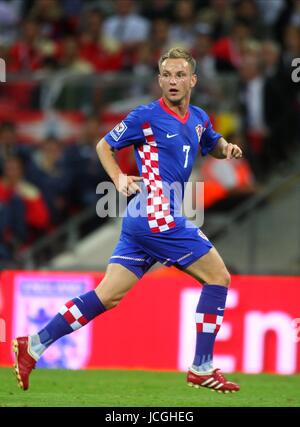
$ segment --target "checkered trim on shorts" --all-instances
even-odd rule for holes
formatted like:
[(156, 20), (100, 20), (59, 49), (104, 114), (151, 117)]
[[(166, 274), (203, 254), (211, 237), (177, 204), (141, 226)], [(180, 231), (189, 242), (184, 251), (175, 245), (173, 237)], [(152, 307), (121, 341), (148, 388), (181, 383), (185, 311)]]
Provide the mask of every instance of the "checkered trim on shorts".
[(142, 127), (146, 142), (146, 143), (137, 149), (142, 162), (142, 172), (143, 180), (148, 192), (147, 203), (147, 214), (149, 226), (152, 233), (158, 233), (173, 228), (176, 224), (173, 217), (170, 213), (170, 207), (168, 198), (164, 196), (162, 180), (159, 173), (158, 150), (154, 135), (151, 127), (149, 123), (144, 123)]
[(88, 321), (85, 317), (84, 317), (79, 309), (73, 301), (71, 301), (73, 300), (69, 301), (61, 308), (59, 312), (64, 318), (68, 323), (70, 326), (74, 331), (80, 328), (89, 322)]
[(215, 333), (216, 334), (219, 330), (221, 326), (223, 318), (223, 316), (213, 314), (201, 313), (196, 313), (196, 320), (197, 332), (211, 333)]

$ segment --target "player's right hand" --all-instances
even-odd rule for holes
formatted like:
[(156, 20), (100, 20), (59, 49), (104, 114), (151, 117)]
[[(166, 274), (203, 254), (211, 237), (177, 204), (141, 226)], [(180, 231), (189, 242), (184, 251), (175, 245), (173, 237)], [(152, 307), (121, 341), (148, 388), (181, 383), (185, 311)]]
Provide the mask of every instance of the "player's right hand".
[(129, 176), (125, 174), (120, 174), (117, 181), (116, 180), (115, 185), (118, 191), (127, 197), (131, 195), (141, 191), (140, 188), (137, 183), (143, 181), (143, 178), (139, 176)]

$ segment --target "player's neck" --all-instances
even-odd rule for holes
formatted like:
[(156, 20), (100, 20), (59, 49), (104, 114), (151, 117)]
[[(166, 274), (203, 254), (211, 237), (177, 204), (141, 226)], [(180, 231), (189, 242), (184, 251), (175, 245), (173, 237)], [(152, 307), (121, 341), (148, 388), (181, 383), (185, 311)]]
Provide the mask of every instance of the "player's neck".
[(162, 99), (166, 106), (177, 115), (182, 118), (184, 118), (185, 117), (188, 110), (189, 104), (189, 100), (183, 99), (180, 104), (174, 104), (170, 102), (167, 98), (163, 96)]

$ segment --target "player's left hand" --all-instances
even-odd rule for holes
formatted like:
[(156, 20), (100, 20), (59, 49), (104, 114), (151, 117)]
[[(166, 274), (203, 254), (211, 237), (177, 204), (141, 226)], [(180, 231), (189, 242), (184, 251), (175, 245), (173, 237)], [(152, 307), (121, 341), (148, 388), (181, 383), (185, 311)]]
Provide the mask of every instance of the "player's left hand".
[(224, 154), (226, 157), (226, 159), (234, 159), (232, 158), (238, 159), (242, 157), (242, 152), (241, 148), (237, 145), (229, 143), (226, 145)]

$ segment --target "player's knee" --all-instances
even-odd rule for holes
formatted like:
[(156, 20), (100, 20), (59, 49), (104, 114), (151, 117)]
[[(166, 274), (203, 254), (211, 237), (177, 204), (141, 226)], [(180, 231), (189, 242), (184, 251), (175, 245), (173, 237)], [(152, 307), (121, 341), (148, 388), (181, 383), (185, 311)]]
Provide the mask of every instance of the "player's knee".
[(115, 308), (119, 304), (122, 299), (122, 296), (118, 295), (102, 295), (100, 299), (105, 308), (108, 310)]
[(121, 300), (122, 296), (119, 292), (117, 293), (111, 290), (112, 289), (107, 289), (105, 285), (104, 287), (105, 282), (105, 278), (101, 283), (95, 290), (96, 293), (101, 302), (107, 310), (109, 310), (117, 306)]
[(227, 269), (226, 268), (222, 275), (223, 276), (222, 278), (223, 284), (227, 287), (229, 287), (231, 282), (231, 276)]
[(216, 272), (209, 277), (207, 281), (206, 279), (206, 283), (211, 284), (221, 285), (227, 287), (229, 287), (230, 286), (231, 278), (230, 274), (226, 268), (224, 266), (224, 269), (222, 269)]
[(104, 303), (104, 304), (107, 310), (109, 310), (114, 308), (119, 304), (120, 300), (112, 299), (109, 300)]

